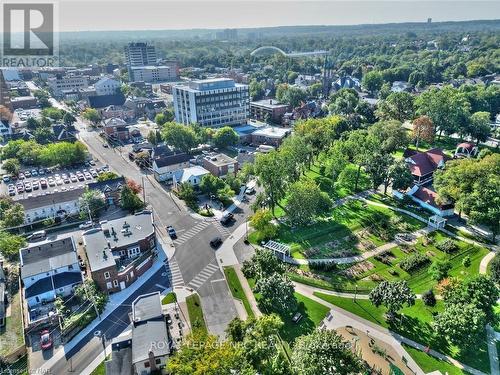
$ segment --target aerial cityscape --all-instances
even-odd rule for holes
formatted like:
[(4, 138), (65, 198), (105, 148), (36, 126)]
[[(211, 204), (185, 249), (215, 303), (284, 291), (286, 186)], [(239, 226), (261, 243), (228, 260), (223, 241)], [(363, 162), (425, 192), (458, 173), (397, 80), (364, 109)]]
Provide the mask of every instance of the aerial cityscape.
[(252, 1), (42, 2), (2, 1), (0, 68), (0, 374), (170, 375), (348, 375), (353, 374), (408, 375), (500, 375), (500, 229), (500, 4), (493, 1)]

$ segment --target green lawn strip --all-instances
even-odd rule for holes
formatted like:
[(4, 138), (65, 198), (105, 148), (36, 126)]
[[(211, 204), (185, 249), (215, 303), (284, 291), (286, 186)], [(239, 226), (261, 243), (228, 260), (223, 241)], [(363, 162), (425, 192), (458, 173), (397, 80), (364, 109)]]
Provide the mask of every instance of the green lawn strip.
[(243, 304), (246, 311), (249, 317), (255, 317), (249, 301), (245, 293), (235, 270), (233, 267), (224, 267), (224, 273), (233, 297), (240, 300)]
[(169, 292), (162, 300), (162, 305), (164, 305), (176, 302), (176, 294), (173, 292)]
[(11, 351), (24, 344), (24, 337), (22, 321), (20, 299), (20, 293), (18, 292), (12, 296), (11, 303), (11, 315), (5, 319), (6, 323), (4, 327), (0, 328), (0, 356), (8, 355)]
[(438, 370), (443, 374), (447, 373), (450, 375), (464, 375), (469, 374), (454, 365), (449, 363), (438, 359), (424, 352), (409, 346), (403, 344), (403, 346), (408, 353), (418, 365), (425, 373), (429, 373)]
[(474, 353), (461, 353), (457, 347), (451, 345), (444, 339), (436, 336), (431, 324), (434, 315), (443, 309), (443, 302), (439, 300), (435, 307), (426, 307), (421, 300), (417, 300), (414, 306), (408, 307), (401, 310), (402, 316), (401, 321), (396, 324), (388, 324), (384, 318), (385, 308), (381, 307), (377, 308), (368, 300), (359, 300), (354, 301), (350, 298), (339, 297), (316, 292), (314, 294), (318, 297), (363, 318), (396, 332), (423, 345), (427, 345), (431, 348), (439, 352), (450, 356), (465, 364), (484, 372), (488, 373), (490, 368), (487, 349), (486, 332), (483, 339), (478, 346), (474, 348)]
[(284, 323), (284, 325), (280, 333), (281, 337), (290, 344), (298, 337), (309, 333), (313, 331), (325, 317), (329, 311), (329, 308), (313, 300), (298, 293), (294, 293), (299, 305), (298, 310), (303, 316), (301, 320), (297, 323), (292, 322), (292, 318), (295, 312), (291, 312), (291, 314), (281, 317)]
[(103, 361), (98, 365), (91, 374), (92, 375), (106, 375), (106, 369), (105, 362)]
[(192, 294), (186, 298), (186, 302), (188, 310), (189, 319), (190, 321), (192, 330), (200, 329), (205, 332), (207, 332), (206, 324), (203, 315), (200, 298), (197, 294)]

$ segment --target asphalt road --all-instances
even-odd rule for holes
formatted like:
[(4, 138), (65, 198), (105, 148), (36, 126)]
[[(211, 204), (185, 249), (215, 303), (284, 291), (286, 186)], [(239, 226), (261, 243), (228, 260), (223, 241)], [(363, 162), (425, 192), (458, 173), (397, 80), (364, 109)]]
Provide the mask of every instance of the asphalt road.
[[(143, 184), (147, 204), (153, 209), (155, 220), (161, 225), (160, 235), (166, 237), (165, 226), (172, 225), (177, 230), (180, 242), (175, 245), (176, 251), (173, 261), (177, 262), (185, 284), (199, 292), (208, 328), (211, 333), (223, 336), (225, 327), (237, 314), (229, 289), (222, 273), (218, 268), (214, 250), (208, 244), (215, 235), (226, 239), (231, 233), (244, 219), (249, 208), (242, 210), (238, 209), (235, 215), (236, 221), (227, 228), (210, 219), (203, 220), (191, 217), (182, 204), (150, 175), (145, 174), (118, 151), (111, 148), (104, 148), (102, 140), (96, 131), (88, 130), (86, 124), (78, 117), (76, 125), (79, 131), (78, 138), (86, 144), (93, 156), (116, 172)], [(89, 336), (74, 349), (66, 355), (65, 359), (57, 362), (51, 369), (54, 374), (74, 373), (90, 364), (102, 347), (100, 340)], [(130, 307), (126, 305), (117, 308), (98, 329), (105, 332), (107, 337), (115, 337), (125, 329), (125, 324)], [(142, 286), (134, 296), (160, 289), (154, 285), (159, 282), (157, 274)], [(60, 103), (52, 99), (53, 106), (61, 107)], [(165, 286), (165, 280), (159, 283)]]

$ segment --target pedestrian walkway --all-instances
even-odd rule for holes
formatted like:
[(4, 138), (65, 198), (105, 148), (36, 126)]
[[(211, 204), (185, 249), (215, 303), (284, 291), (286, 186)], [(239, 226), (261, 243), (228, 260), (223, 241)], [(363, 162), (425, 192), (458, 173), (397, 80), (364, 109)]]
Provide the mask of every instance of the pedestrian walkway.
[(484, 257), (482, 259), (479, 266), (479, 273), (482, 274), (486, 274), (487, 272), (487, 268), (489, 264), (495, 256), (497, 254), (494, 252), (490, 252)]
[(187, 284), (187, 286), (197, 290), (199, 288), (203, 285), (205, 284), (205, 283), (219, 268), (216, 264), (212, 263), (209, 263), (198, 275)]
[(176, 246), (181, 245), (183, 244), (195, 236), (200, 232), (210, 225), (210, 223), (206, 221), (202, 221), (200, 222), (199, 222), (193, 227), (184, 232), (178, 231), (177, 236), (178, 234), (178, 238), (173, 241)]
[(371, 322), (339, 307), (325, 301), (315, 296), (312, 292), (313, 288), (308, 289), (304, 288), (299, 293), (303, 294), (307, 297), (332, 309), (330, 313), (334, 318), (325, 318), (320, 326), (332, 329), (335, 329), (340, 327), (351, 326), (360, 330), (368, 332), (368, 334), (393, 346), (398, 353), (407, 360), (409, 368), (413, 370), (415, 374), (423, 375), (424, 373), (404, 348), (401, 344), (405, 344), (425, 352), (434, 357), (452, 364), (457, 367), (462, 369), (471, 374), (476, 375), (488, 375), (484, 373), (443, 354), (431, 349), (415, 341), (409, 339), (399, 334)]
[(259, 317), (263, 315), (259, 309), (258, 306), (257, 302), (248, 282), (248, 281), (241, 271), (241, 265), (235, 265), (234, 268), (246, 297), (250, 304), (251, 308), (253, 312), (256, 317)]
[(496, 334), (493, 328), (488, 324), (486, 327), (487, 333), (488, 355), (489, 353), (490, 367), (491, 375), (500, 375), (500, 370), (499, 365), (497, 348), (496, 343)]
[(247, 231), (247, 223), (244, 223), (239, 226), (236, 229), (223, 243), (216, 251), (216, 257), (219, 264), (221, 268), (225, 266), (237, 265), (239, 262), (234, 252), (233, 247), (240, 239), (244, 237)]
[(180, 287), (184, 285), (184, 281), (178, 264), (174, 257), (172, 258), (167, 261), (165, 261), (166, 269), (167, 267), (166, 275), (168, 278), (173, 289), (175, 287)]

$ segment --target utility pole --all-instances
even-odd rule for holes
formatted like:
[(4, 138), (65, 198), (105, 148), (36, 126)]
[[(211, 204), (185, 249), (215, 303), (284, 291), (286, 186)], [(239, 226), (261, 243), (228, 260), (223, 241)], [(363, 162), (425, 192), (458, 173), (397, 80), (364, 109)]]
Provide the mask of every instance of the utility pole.
[(145, 186), (144, 178), (142, 175), (142, 182), (143, 196), (143, 200), (145, 204), (146, 202)]

